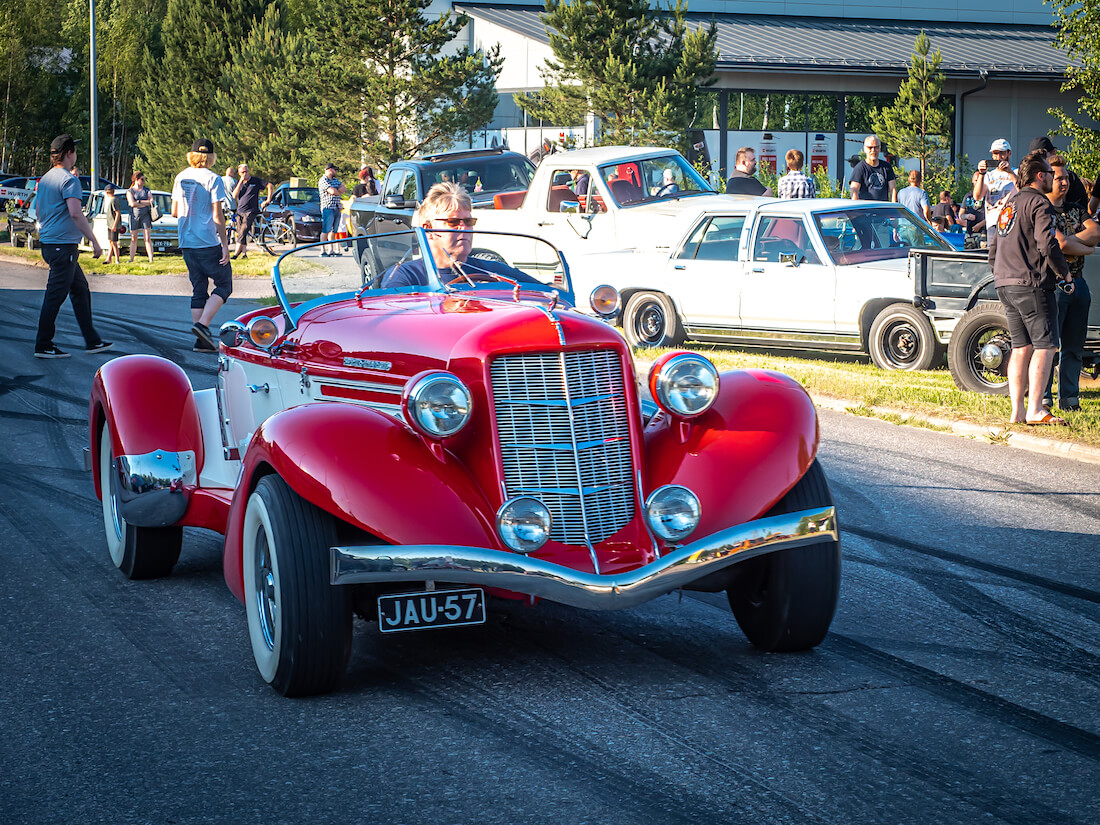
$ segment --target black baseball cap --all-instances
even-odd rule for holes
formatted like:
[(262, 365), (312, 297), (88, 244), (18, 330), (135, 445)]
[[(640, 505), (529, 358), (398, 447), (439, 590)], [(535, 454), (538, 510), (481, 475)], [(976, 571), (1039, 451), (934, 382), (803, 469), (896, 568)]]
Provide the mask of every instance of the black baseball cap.
[(1041, 136), (1031, 141), (1028, 148), (1029, 153), (1036, 150), (1041, 150), (1047, 153), (1052, 153), (1057, 151), (1049, 137), (1050, 136)]
[(337, 168), (334, 164), (330, 163), (326, 165), (325, 169), (327, 170), (332, 169), (332, 170), (336, 170)]
[(191, 150), (193, 152), (205, 153), (209, 154), (214, 153), (214, 149), (211, 140), (203, 138), (195, 141)]
[(77, 141), (72, 138), (70, 134), (63, 134), (54, 138), (50, 146), (51, 155), (63, 156), (69, 152), (75, 150)]

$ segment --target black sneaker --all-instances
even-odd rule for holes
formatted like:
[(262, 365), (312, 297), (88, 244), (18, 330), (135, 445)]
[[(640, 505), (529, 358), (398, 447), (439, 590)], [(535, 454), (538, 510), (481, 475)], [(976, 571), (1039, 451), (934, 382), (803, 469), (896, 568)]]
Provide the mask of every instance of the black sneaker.
[(71, 356), (52, 344), (42, 350), (36, 350), (33, 357), (45, 359), (52, 359), (67, 358)]
[(213, 337), (208, 327), (200, 322), (195, 322), (190, 330), (195, 334), (198, 341), (213, 351), (217, 351), (217, 343)]
[(110, 342), (101, 341), (86, 348), (86, 353), (97, 353), (107, 351), (113, 349), (114, 343)]
[(210, 354), (218, 352), (218, 349), (208, 347), (199, 339), (197, 337), (193, 349), (194, 352)]

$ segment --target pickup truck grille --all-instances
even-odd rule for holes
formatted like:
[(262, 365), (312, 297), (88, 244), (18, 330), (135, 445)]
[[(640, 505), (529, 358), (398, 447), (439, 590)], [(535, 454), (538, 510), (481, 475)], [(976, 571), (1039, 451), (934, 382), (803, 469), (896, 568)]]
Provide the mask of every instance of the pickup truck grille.
[(629, 522), (635, 511), (635, 475), (631, 460), (631, 439), (620, 354), (613, 350), (504, 356), (496, 359), (491, 366), (492, 392), (503, 464), (506, 498), (529, 494), (546, 504), (552, 516), (551, 539), (560, 543), (574, 545), (595, 544), (614, 534)]

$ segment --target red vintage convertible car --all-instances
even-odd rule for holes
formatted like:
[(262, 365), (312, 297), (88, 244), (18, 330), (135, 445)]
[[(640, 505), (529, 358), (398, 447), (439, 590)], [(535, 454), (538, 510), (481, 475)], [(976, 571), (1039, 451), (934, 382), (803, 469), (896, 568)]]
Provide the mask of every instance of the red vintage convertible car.
[[(640, 393), (630, 349), (612, 325), (575, 310), (566, 261), (550, 246), (531, 238), (528, 260), (479, 267), (477, 248), (463, 266), (445, 268), (420, 230), (353, 239), (343, 256), (321, 258), (318, 246), (302, 247), (278, 260), (273, 277), (278, 303), (223, 325), (216, 388), (196, 391), (180, 366), (162, 358), (137, 354), (108, 361), (95, 376), (90, 399), (90, 453), (111, 559), (131, 579), (167, 576), (179, 558), (185, 525), (224, 533), (224, 579), (245, 608), (252, 649), (261, 678), (285, 696), (333, 690), (346, 670), (356, 615), (386, 632), (480, 624), (496, 600), (553, 601), (589, 610), (626, 609), (678, 589), (727, 592), (733, 614), (751, 643), (762, 650), (806, 650), (823, 640), (835, 612), (840, 576), (839, 532), (829, 487), (817, 460), (818, 424), (814, 406), (800, 384), (778, 373), (756, 369), (719, 374), (706, 358), (690, 352), (667, 353), (654, 364)], [(427, 285), (382, 288), (383, 276), (406, 267), (418, 271)], [(613, 317), (618, 294), (606, 287), (593, 294), (593, 308)]]

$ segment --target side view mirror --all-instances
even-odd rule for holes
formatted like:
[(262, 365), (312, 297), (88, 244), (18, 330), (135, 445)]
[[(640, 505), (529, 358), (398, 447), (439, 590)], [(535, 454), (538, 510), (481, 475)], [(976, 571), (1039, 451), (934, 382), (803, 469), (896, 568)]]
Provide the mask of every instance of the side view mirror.
[(780, 261), (786, 264), (787, 266), (796, 267), (800, 266), (806, 260), (805, 256), (795, 253), (780, 254)]
[(223, 324), (219, 331), (219, 341), (229, 347), (236, 347), (245, 339), (247, 332), (245, 325), (236, 320), (231, 320)]

